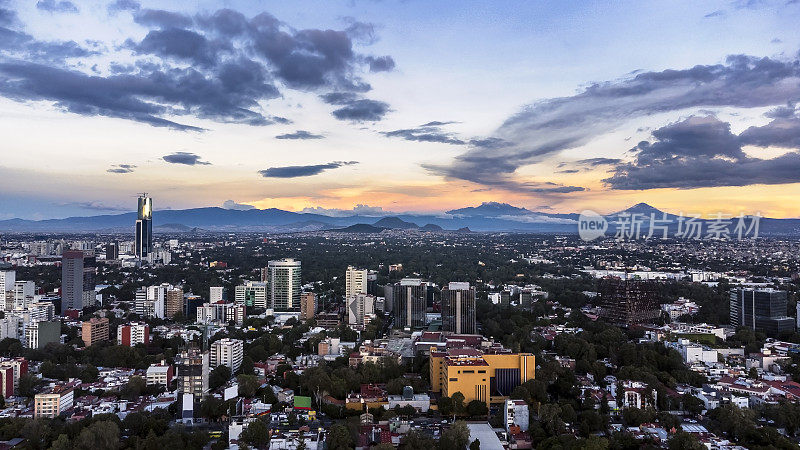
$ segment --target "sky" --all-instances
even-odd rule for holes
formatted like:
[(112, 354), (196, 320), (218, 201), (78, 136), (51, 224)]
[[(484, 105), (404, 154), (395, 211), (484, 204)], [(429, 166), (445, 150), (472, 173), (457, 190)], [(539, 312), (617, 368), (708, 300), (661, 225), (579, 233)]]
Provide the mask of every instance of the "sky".
[(156, 210), (216, 206), (231, 208), (277, 208), (327, 214), (409, 212), (439, 213), (492, 200), (543, 212), (616, 211), (642, 201), (672, 213), (758, 213), (770, 217), (800, 217), (800, 0), (672, 1), (509, 1), (361, 0), (279, 1), (0, 0), (0, 218), (40, 219), (134, 211), (138, 192), (149, 192)]

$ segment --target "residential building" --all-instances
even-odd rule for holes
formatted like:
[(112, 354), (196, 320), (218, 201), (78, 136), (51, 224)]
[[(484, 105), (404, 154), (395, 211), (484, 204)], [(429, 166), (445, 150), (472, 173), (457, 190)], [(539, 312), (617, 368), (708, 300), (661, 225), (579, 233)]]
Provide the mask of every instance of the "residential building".
[(192, 394), (196, 397), (201, 397), (209, 390), (209, 352), (201, 352), (198, 348), (193, 348), (183, 352), (176, 357), (175, 362), (178, 392), (184, 394)]
[(83, 296), (84, 288), (83, 284), (84, 278), (84, 255), (83, 251), (75, 250), (69, 250), (62, 253), (62, 273), (61, 296), (61, 309), (60, 314), (62, 315), (68, 310), (82, 310), (83, 306)]
[(316, 294), (312, 292), (304, 292), (301, 294), (300, 307), (300, 320), (308, 320), (313, 319), (316, 313), (317, 303)]
[(26, 310), (31, 303), (34, 303), (36, 287), (34, 281), (15, 281), (13, 288), (13, 302), (12, 309), (19, 311)]
[(147, 345), (149, 342), (149, 325), (142, 323), (133, 323), (118, 326), (117, 331), (117, 344), (132, 347), (139, 344), (143, 344)]
[(224, 365), (230, 368), (233, 374), (240, 368), (243, 356), (243, 341), (235, 339), (225, 338), (213, 342), (210, 348), (210, 368), (215, 368), (221, 365)]
[(246, 316), (246, 309), (244, 305), (233, 303), (206, 303), (196, 309), (196, 322), (205, 324), (216, 323), (227, 324), (232, 322), (236, 325), (241, 326)]
[(432, 346), (429, 361), (432, 392), (441, 392), (441, 396), (450, 396), (460, 391), (465, 398), (465, 404), (473, 400), (485, 401), (488, 405), (492, 403), (504, 403), (514, 388), (527, 381), (535, 378), (535, 356), (528, 353), (485, 353), (473, 348), (449, 349), (441, 352)]
[(209, 303), (214, 303), (223, 301), (224, 293), (224, 288), (220, 286), (212, 286), (210, 289)]
[(136, 292), (135, 305), (135, 312), (141, 317), (146, 317), (166, 319), (166, 305), (168, 292), (172, 291), (177, 291), (173, 295), (177, 295), (178, 290), (165, 282), (164, 284), (142, 288)]
[(795, 331), (795, 321), (786, 315), (787, 311), (787, 292), (770, 288), (755, 289), (747, 288), (740, 288), (731, 290), (730, 297), (730, 322), (732, 327), (747, 327), (764, 333), (768, 336), (776, 337), (785, 332)]
[(19, 382), (20, 376), (26, 374), (28, 371), (28, 361), (24, 358), (14, 358), (12, 359), (8, 359), (0, 360), (0, 394), (5, 398), (16, 395), (19, 387)]
[(242, 285), (236, 286), (235, 291), (235, 303), (241, 305), (262, 308), (267, 308), (267, 282), (261, 282), (249, 281)]
[(425, 324), (425, 314), (427, 306), (427, 283), (420, 279), (410, 278), (403, 278), (401, 281), (393, 285), (392, 293), (393, 307), (392, 309), (395, 315), (395, 326), (399, 328), (422, 328)]
[(73, 407), (74, 403), (74, 387), (69, 385), (57, 385), (52, 388), (44, 392), (35, 395), (34, 410), (34, 418), (54, 418), (59, 416), (69, 409)]
[(86, 348), (99, 342), (104, 342), (109, 340), (109, 320), (106, 318), (91, 318), (91, 319), (82, 323), (82, 329), (81, 336)]
[(349, 298), (360, 293), (367, 293), (367, 287), (368, 279), (367, 281), (368, 271), (365, 269), (358, 269), (348, 265), (346, 272), (345, 287), (345, 298)]
[(160, 385), (169, 388), (174, 375), (174, 370), (172, 366), (163, 361), (159, 364), (151, 364), (146, 371), (146, 381), (147, 385)]
[(477, 334), (475, 289), (466, 282), (450, 282), (447, 287), (442, 290), (441, 299), (442, 327), (443, 331), (449, 331), (458, 334)]
[(182, 287), (172, 287), (167, 289), (165, 303), (165, 316), (168, 318), (174, 318), (179, 312), (183, 314), (184, 308), (184, 293)]
[(61, 333), (61, 322), (59, 321), (48, 322), (44, 321), (38, 322), (31, 322), (24, 326), (25, 340), (27, 348), (36, 349), (43, 348), (50, 343), (60, 343)]
[(371, 295), (363, 293), (357, 293), (347, 298), (348, 324), (356, 328), (362, 329), (367, 324), (375, 317), (375, 297)]
[(529, 427), (529, 408), (526, 402), (522, 400), (517, 400), (509, 399), (504, 402), (504, 407), (503, 414), (506, 432), (511, 430), (509, 429), (513, 426), (519, 427), (519, 431), (527, 431)]
[(8, 292), (13, 291), (16, 280), (16, 272), (13, 270), (0, 270), (0, 299), (2, 304), (5, 300)]
[(301, 261), (290, 258), (285, 259), (269, 261), (268, 266), (269, 283), (268, 287), (269, 291), (269, 307), (277, 311), (300, 311), (301, 279)]

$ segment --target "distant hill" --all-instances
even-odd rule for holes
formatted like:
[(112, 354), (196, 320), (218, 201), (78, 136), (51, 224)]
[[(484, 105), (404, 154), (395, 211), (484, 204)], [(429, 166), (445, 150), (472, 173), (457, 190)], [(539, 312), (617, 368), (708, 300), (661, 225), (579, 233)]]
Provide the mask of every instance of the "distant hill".
[(378, 227), (394, 229), (415, 229), (420, 227), (414, 223), (404, 221), (398, 217), (386, 217), (381, 219), (374, 223), (374, 226)]
[(356, 224), (344, 228), (333, 230), (334, 231), (348, 233), (379, 233), (387, 229), (382, 227), (378, 227), (368, 224)]
[(433, 224), (427, 224), (424, 226), (419, 228), (420, 231), (425, 231), (432, 232), (443, 231), (443, 229), (441, 226)]

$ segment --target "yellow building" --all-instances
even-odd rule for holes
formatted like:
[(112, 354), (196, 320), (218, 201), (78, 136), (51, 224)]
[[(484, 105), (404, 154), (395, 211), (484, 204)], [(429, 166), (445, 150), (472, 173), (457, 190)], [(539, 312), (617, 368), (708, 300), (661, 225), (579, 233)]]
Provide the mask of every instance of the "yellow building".
[(465, 396), (465, 404), (473, 400), (485, 401), (488, 405), (492, 403), (501, 403), (507, 399), (514, 387), (535, 378), (535, 356), (528, 353), (497, 353), (485, 354), (475, 349), (450, 349), (446, 351), (438, 351), (433, 347), (430, 354), (430, 377), (433, 392), (441, 392), (443, 396), (451, 396), (459, 391)]

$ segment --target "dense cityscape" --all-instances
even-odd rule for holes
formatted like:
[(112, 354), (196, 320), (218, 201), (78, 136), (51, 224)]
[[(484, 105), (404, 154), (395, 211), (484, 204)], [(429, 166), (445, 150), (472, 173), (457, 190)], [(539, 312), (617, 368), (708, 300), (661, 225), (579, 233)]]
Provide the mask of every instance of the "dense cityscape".
[(0, 283), (5, 300), (0, 328), (1, 447), (6, 448), (270, 448), (274, 449), (651, 448), (794, 448), (800, 440), (800, 364), (798, 241), (772, 238), (694, 242), (658, 239), (629, 242), (608, 238), (586, 243), (575, 235), (453, 232), (398, 228), (372, 233), (329, 231), (276, 235), (202, 233), (152, 234), (152, 198), (140, 195), (134, 234), (56, 235), (6, 235), (2, 237)]

